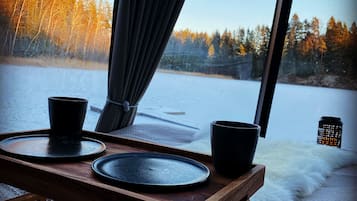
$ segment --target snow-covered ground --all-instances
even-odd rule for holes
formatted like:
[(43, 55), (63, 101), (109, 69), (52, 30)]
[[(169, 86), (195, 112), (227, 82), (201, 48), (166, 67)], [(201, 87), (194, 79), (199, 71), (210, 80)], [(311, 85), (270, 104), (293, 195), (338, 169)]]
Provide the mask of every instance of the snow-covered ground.
[[(257, 103), (260, 84), (259, 82), (234, 80), (193, 76), (176, 74), (156, 73), (145, 95), (139, 104), (139, 112), (182, 123), (208, 131), (210, 121), (215, 120), (231, 120), (253, 122)], [(0, 133), (4, 132), (49, 128), (47, 98), (51, 96), (75, 96), (89, 99), (89, 105), (103, 107), (106, 97), (107, 72), (100, 70), (90, 70), (48, 67), (22, 67), (11, 65), (0, 65)], [(267, 139), (286, 139), (316, 142), (318, 122), (321, 116), (328, 115), (341, 117), (343, 124), (342, 148), (356, 151), (357, 133), (357, 91), (281, 84), (277, 84), (269, 123)], [(85, 122), (84, 128), (88, 130), (94, 130), (99, 115), (95, 112), (88, 110)], [(137, 119), (138, 122), (143, 121), (142, 117)]]

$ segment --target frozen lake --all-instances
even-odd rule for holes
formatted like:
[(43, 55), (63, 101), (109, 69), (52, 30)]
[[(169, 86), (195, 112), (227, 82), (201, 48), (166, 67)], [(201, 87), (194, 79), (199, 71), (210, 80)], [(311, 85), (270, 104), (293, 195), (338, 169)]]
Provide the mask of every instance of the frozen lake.
[[(157, 72), (145, 95), (139, 104), (139, 112), (182, 123), (208, 131), (209, 123), (213, 120), (232, 120), (253, 122), (259, 92), (260, 82), (223, 79), (164, 73)], [(39, 129), (49, 127), (47, 101), (48, 96), (74, 96), (87, 98), (90, 104), (102, 108), (106, 100), (107, 80), (107, 72), (100, 70), (90, 70), (48, 67), (24, 67), (0, 64), (0, 132)], [(356, 151), (357, 133), (357, 91), (281, 84), (277, 84), (267, 134), (267, 139), (286, 139), (316, 142), (318, 122), (321, 116), (336, 116), (341, 118), (343, 123), (342, 148)], [(99, 114), (95, 112), (88, 110), (85, 122), (84, 128), (88, 130), (94, 130)]]

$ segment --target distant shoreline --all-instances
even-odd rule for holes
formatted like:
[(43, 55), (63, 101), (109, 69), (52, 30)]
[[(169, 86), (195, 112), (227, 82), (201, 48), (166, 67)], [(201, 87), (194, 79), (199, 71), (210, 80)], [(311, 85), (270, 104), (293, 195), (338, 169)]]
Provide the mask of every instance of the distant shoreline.
[(10, 57), (0, 56), (0, 64), (9, 64), (21, 66), (29, 66), (48, 67), (52, 67), (73, 68), (85, 69), (96, 70), (107, 70), (108, 68), (106, 63), (102, 63), (93, 61), (85, 61), (77, 59), (65, 58), (42, 57), (29, 58), (23, 57)]
[[(0, 56), (0, 64), (24, 66), (50, 67), (71, 68), (83, 69), (96, 70), (108, 70), (108, 63), (101, 63), (93, 61), (85, 61), (77, 59), (65, 58), (38, 57), (33, 58), (19, 57), (8, 57)], [(234, 79), (230, 76), (221, 75), (215, 74), (207, 74), (195, 72), (191, 72), (179, 71), (163, 69), (157, 69), (157, 71), (163, 73), (176, 74), (193, 76), (208, 77), (224, 79)]]
[[(33, 58), (19, 57), (10, 57), (0, 56), (0, 64), (10, 65), (25, 66), (49, 67), (72, 68), (90, 70), (108, 70), (108, 64), (92, 61), (85, 61), (77, 59), (65, 58), (38, 57)], [(322, 87), (342, 89), (353, 90), (357, 90), (357, 84), (352, 80), (332, 75), (320, 76), (309, 76), (308, 78), (304, 78), (285, 76), (280, 76), (277, 82), (283, 84), (302, 85), (307, 86)], [(195, 76), (211, 78), (215, 78), (233, 80), (235, 79), (231, 76), (215, 74), (207, 74), (196, 72), (177, 71), (173, 70), (162, 69), (158, 68), (157, 71), (161, 73), (175, 74), (191, 76)], [(261, 81), (259, 80), (246, 80), (249, 81)]]

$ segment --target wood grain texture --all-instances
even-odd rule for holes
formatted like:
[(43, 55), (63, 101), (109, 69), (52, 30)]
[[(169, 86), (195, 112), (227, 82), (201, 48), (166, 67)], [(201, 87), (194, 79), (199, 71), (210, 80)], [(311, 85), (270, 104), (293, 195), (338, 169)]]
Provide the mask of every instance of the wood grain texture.
[[(75, 162), (32, 162), (14, 158), (7, 156), (2, 153), (0, 155), (0, 181), (55, 200), (91, 200), (95, 201), (104, 200), (108, 201), (115, 200), (175, 200), (179, 201), (186, 200), (198, 201), (205, 200), (246, 200), (258, 190), (263, 184), (265, 167), (261, 165), (255, 165), (250, 171), (238, 178), (234, 179), (225, 178), (217, 174), (214, 170), (211, 156), (158, 145), (157, 144), (123, 138), (109, 134), (85, 131), (85, 136), (101, 140), (106, 144), (108, 150), (102, 155), (107, 155), (115, 153), (142, 152), (157, 152), (175, 154), (191, 158), (199, 161), (206, 165), (210, 170), (211, 174), (208, 182), (192, 188), (163, 192), (151, 192), (141, 191), (137, 189), (129, 189), (122, 186), (113, 185), (101, 180), (94, 175), (91, 169), (91, 162), (95, 159)], [(17, 135), (32, 134), (48, 132), (48, 130), (41, 130), (37, 131), (22, 132), (0, 135), (0, 139)]]

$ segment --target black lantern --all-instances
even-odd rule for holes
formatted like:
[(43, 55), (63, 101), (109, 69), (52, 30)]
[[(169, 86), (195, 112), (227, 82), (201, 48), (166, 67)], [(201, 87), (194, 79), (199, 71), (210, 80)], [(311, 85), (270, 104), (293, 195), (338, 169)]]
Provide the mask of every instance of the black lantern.
[(340, 148), (341, 148), (342, 125), (341, 119), (337, 117), (326, 116), (322, 116), (319, 122), (317, 141), (318, 144), (323, 144), (332, 146), (336, 146)]

